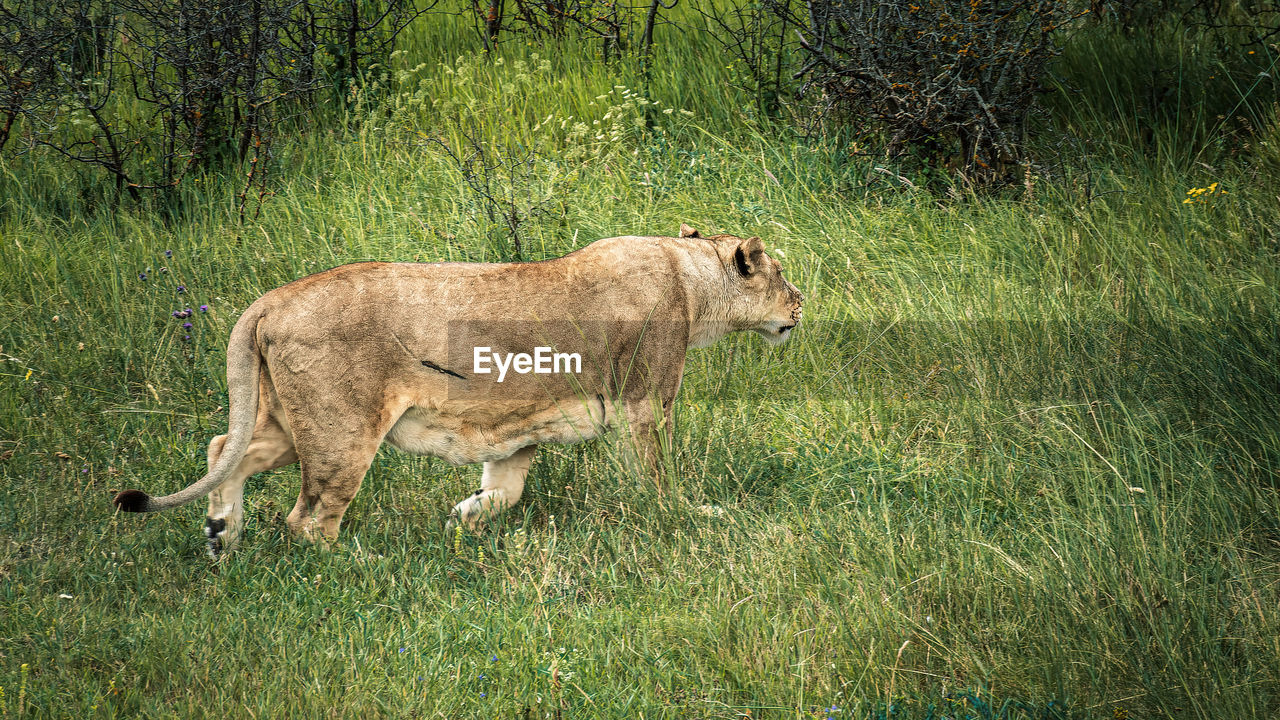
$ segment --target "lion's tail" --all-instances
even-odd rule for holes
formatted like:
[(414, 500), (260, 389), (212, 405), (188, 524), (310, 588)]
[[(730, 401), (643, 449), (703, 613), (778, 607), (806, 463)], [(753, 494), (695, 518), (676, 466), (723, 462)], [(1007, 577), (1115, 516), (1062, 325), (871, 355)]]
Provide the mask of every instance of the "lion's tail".
[(178, 506), (207, 495), (222, 483), (232, 474), (246, 452), (251, 441), (258, 411), (259, 391), (259, 378), (262, 360), (256, 343), (257, 326), (261, 314), (246, 312), (235, 325), (228, 342), (227, 375), (230, 408), (228, 435), (223, 448), (215, 464), (204, 477), (182, 490), (156, 499), (139, 490), (124, 490), (114, 498), (114, 504), (119, 510), (127, 512), (155, 512)]

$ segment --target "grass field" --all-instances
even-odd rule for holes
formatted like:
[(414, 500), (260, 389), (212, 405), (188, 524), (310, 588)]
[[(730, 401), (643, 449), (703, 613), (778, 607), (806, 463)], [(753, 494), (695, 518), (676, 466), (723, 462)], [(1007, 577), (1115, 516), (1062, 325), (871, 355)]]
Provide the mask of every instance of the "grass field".
[[(1063, 83), (1037, 136), (1048, 169), (1015, 191), (979, 196), (906, 181), (828, 140), (804, 139), (756, 115), (713, 49), (663, 36), (648, 84), (631, 65), (593, 63), (583, 51), (510, 46), (492, 61), (466, 53), (471, 41), (438, 25), (413, 28), (378, 84), (276, 143), (274, 191), (255, 220), (238, 223), (239, 168), (188, 179), (174, 203), (113, 201), (111, 184), (45, 156), (0, 161), (0, 717), (893, 718), (1262, 718), (1280, 716), (1280, 150), (1275, 84), (1256, 75), (1276, 58), (1230, 59), (1175, 31), (1145, 44), (1097, 30), (1078, 36), (1055, 70)], [(476, 485), (480, 470), (383, 450), (330, 552), (293, 542), (282, 521), (300, 486), (296, 465), (250, 480), (243, 546), (216, 566), (204, 556), (203, 502), (149, 517), (112, 515), (111, 493), (128, 486), (169, 493), (202, 475), (207, 440), (225, 430), (224, 345), (238, 312), (264, 291), (312, 271), (355, 260), (506, 259), (514, 248), (435, 139), (464, 148), (468, 133), (500, 161), (493, 185), (527, 220), (521, 228), (524, 258), (555, 257), (601, 236), (675, 233), (679, 224), (762, 237), (806, 296), (805, 321), (779, 350), (744, 335), (692, 353), (679, 407), (669, 495), (621, 471), (609, 442), (541, 448), (523, 500), (491, 533), (445, 537), (443, 515)], [(1153, 53), (1180, 73), (1158, 102), (1139, 68)], [(171, 312), (198, 307), (187, 331)]]

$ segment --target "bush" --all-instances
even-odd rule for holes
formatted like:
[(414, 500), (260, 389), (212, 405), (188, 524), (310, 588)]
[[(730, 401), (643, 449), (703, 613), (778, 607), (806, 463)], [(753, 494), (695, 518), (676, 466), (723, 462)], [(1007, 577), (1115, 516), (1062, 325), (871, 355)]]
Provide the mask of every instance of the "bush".
[(733, 85), (754, 99), (757, 110), (766, 115), (776, 116), (782, 114), (784, 95), (791, 91), (794, 78), (786, 77), (792, 69), (790, 58), (795, 54), (794, 38), (789, 39), (789, 9), (794, 0), (770, 0), (766, 3), (707, 3), (696, 8), (705, 23), (705, 35), (718, 45), (727, 59)]
[[(341, 90), (361, 72), (360, 63), (386, 53), (398, 32), (431, 5), (418, 0), (362, 2), (335, 0), (67, 0), (63, 2), (0, 5), (0, 149), (9, 144), (20, 153), (42, 147), (68, 159), (105, 169), (118, 189), (139, 197), (140, 191), (173, 188), (192, 170), (224, 156), (249, 164), (248, 184), (241, 194), (241, 211), (249, 185), (260, 181), (278, 119), (301, 110), (316, 90), (328, 84)], [(15, 131), (24, 142), (11, 144)]]
[(1130, 35), (1150, 30), (1172, 18), (1185, 25), (1202, 28), (1221, 39), (1226, 35), (1241, 45), (1263, 47), (1280, 35), (1280, 5), (1274, 0), (1093, 0), (1092, 13), (1100, 19), (1115, 21)]
[(1047, 63), (1058, 52), (1053, 38), (1072, 17), (1069, 3), (1058, 0), (914, 0), (906, 3), (883, 0), (812, 0), (798, 13), (787, 2), (775, 4), (798, 29), (805, 64), (793, 76), (803, 82), (799, 92), (810, 101), (816, 117), (853, 125), (865, 150), (895, 156), (914, 151), (924, 163), (958, 172), (971, 182), (986, 184), (1007, 179), (1014, 166), (1024, 161), (1023, 139)]
[(509, 0), (476, 0), (469, 7), (484, 49), (491, 52), (505, 34), (528, 41), (569, 38), (582, 43), (599, 43), (601, 58), (606, 61), (619, 58), (630, 49), (646, 59), (652, 51), (655, 27), (662, 23), (661, 11), (674, 9), (680, 0), (639, 0), (630, 2), (614, 0)]

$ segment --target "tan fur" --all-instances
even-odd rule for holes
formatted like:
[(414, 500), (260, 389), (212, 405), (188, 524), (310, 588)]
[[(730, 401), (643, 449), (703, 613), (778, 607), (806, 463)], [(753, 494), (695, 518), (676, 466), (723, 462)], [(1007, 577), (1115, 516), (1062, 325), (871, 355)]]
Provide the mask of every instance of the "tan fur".
[[(181, 492), (155, 500), (136, 490), (120, 494), (115, 503), (124, 510), (154, 512), (209, 494), (208, 538), (213, 552), (233, 547), (242, 528), (242, 485), (251, 474), (300, 460), (303, 488), (286, 523), (299, 536), (322, 541), (336, 537), (341, 519), (383, 441), (410, 452), (438, 456), (453, 464), (485, 462), (481, 489), (455, 507), (452, 516), (473, 527), (518, 501), (537, 444), (588, 440), (613, 425), (624, 425), (646, 470), (655, 472), (660, 434), (667, 430), (689, 347), (708, 345), (729, 332), (753, 329), (774, 344), (784, 341), (801, 316), (801, 297), (757, 239), (720, 235), (706, 238), (684, 224), (679, 238), (619, 237), (600, 240), (562, 258), (537, 263), (364, 263), (347, 265), (309, 276), (268, 292), (246, 310), (233, 329), (228, 351), (229, 432), (209, 443), (209, 474)], [(507, 374), (504, 381), (473, 371), (474, 347), (487, 346), (498, 352), (532, 352), (539, 345), (582, 356), (579, 374)]]

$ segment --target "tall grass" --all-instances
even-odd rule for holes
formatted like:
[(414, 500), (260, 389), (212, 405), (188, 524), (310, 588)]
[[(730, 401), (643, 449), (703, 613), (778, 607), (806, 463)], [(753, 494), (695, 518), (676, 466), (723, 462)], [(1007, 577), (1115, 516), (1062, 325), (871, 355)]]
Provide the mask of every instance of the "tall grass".
[[(1222, 61), (1192, 43), (1151, 46), (1101, 33), (1079, 36), (1058, 69), (1065, 85), (1041, 134), (1047, 159), (1069, 137), (1052, 178), (1032, 177), (1021, 196), (954, 197), (911, 187), (839, 146), (755, 119), (707, 45), (666, 39), (647, 82), (636, 67), (594, 63), (587, 49), (508, 46), (497, 61), (471, 55), (464, 28), (437, 21), (414, 28), (377, 83), (276, 147), (276, 191), (252, 223), (237, 223), (238, 169), (211, 170), (167, 202), (113, 204), (108, 184), (41, 156), (0, 165), (0, 474), (0, 713), (28, 716), (725, 717), (1268, 717), (1280, 712), (1280, 509), (1277, 493), (1280, 369), (1274, 88), (1248, 89), (1248, 74), (1227, 67), (1220, 83), (1207, 78)], [(674, 233), (680, 223), (762, 237), (807, 297), (804, 325), (779, 351), (744, 336), (692, 353), (679, 406), (671, 494), (662, 496), (620, 470), (608, 442), (540, 449), (523, 502), (489, 534), (443, 537), (439, 520), (476, 482), (479, 470), (388, 452), (379, 455), (331, 553), (291, 542), (281, 520), (300, 484), (294, 467), (252, 479), (243, 547), (216, 567), (202, 558), (201, 506), (148, 517), (113, 517), (108, 499), (123, 486), (170, 492), (201, 475), (206, 441), (226, 426), (223, 346), (236, 314), (263, 291), (314, 270), (357, 259), (501, 260), (510, 250), (438, 140), (465, 145), (464, 130), (498, 158), (535, 151), (536, 177), (504, 176), (514, 202), (543, 207), (525, 224), (527, 258), (553, 257), (610, 234)], [(1177, 108), (1145, 104), (1141, 72), (1122, 60), (1182, 52), (1188, 78)], [(1226, 191), (1189, 204), (1187, 191), (1215, 182)], [(1251, 129), (1215, 121), (1234, 104)], [(190, 331), (169, 313), (193, 307)]]

